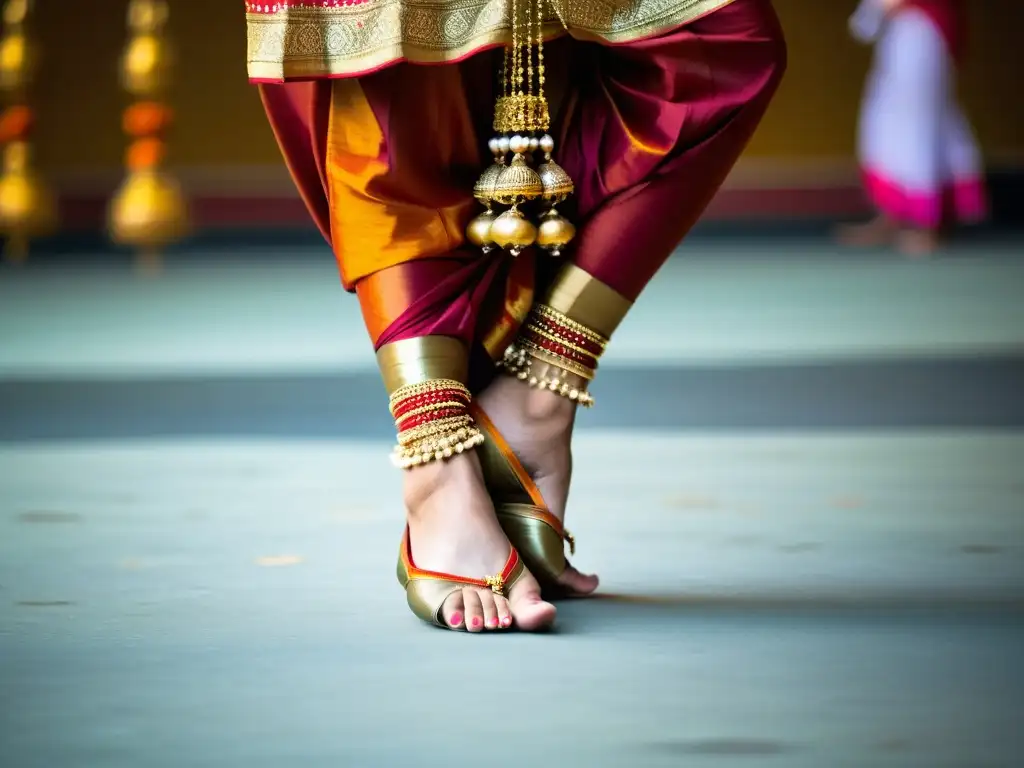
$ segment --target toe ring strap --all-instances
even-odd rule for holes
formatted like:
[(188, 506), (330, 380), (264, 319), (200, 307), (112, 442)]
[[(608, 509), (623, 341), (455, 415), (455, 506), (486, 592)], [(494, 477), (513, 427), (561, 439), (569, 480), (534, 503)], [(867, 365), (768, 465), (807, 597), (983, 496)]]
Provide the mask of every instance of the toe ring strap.
[(505, 584), (503, 576), (500, 573), (491, 577), (486, 577), (484, 580), (487, 586), (491, 588), (492, 592), (500, 596), (504, 596), (504, 590)]

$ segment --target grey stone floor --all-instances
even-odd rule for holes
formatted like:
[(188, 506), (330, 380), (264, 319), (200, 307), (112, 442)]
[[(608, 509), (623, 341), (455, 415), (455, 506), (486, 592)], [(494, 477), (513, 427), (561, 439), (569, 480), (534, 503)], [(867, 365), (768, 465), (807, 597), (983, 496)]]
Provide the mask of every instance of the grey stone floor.
[[(277, 376), (274, 396), (303, 398), (315, 377), (369, 402), (371, 381), (351, 301), (337, 296), (329, 262), (249, 268), (240, 260), (176, 267), (154, 282), (103, 269), (0, 271), (0, 766), (425, 766), (461, 764), (568, 766), (1018, 766), (1024, 744), (1024, 445), (1018, 385), (1024, 340), (1023, 261), (1011, 247), (918, 264), (839, 256), (811, 241), (764, 246), (714, 244), (668, 266), (610, 368), (604, 403), (617, 414), (636, 406), (634, 382), (674, 418), (581, 422), (570, 524), (580, 541), (579, 564), (603, 574), (601, 598), (562, 604), (556, 633), (475, 638), (424, 628), (409, 614), (392, 574), (402, 516), (385, 431), (376, 420), (353, 430), (316, 430), (310, 413), (285, 410), (266, 428), (265, 400), (243, 396), (227, 428), (216, 424), (227, 397), (196, 396), (213, 379), (242, 382)], [(641, 339), (643, 318), (681, 324), (691, 341), (656, 359)], [(813, 388), (844, 391), (823, 396), (809, 418), (800, 366), (838, 370), (831, 381), (809, 374)], [(781, 369), (791, 376), (762, 389), (768, 404), (752, 412), (746, 402)], [(710, 415), (678, 405), (690, 388)], [(304, 352), (288, 342), (309, 325), (311, 340)], [(707, 308), (706, 324), (692, 307), (681, 307), (680, 295)], [(915, 400), (932, 404), (909, 419)], [(846, 408), (843, 419), (819, 415)]]
[(1, 453), (5, 515), (0, 520), (0, 656), (5, 766), (269, 765), (289, 761), (318, 765), (438, 765), (485, 760), (495, 765), (728, 765), (742, 759), (790, 765), (1016, 765), (1024, 706), (1024, 527), (1021, 522), (1023, 437), (986, 434), (734, 437), (633, 435), (627, 457), (618, 435), (594, 431), (580, 439), (578, 491), (572, 504), (581, 565), (603, 571), (605, 598), (564, 604), (557, 634), (473, 638), (424, 628), (407, 611), (392, 573), (401, 515), (383, 463), (385, 444), (150, 442), (9, 447)]

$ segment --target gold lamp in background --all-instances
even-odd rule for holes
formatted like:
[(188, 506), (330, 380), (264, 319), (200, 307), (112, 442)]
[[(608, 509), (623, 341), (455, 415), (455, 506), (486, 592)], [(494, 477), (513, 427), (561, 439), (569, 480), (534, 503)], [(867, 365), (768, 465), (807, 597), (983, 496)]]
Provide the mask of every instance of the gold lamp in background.
[(136, 100), (124, 113), (124, 130), (133, 139), (126, 153), (127, 176), (112, 201), (109, 212), (110, 233), (115, 242), (137, 248), (140, 267), (155, 270), (160, 264), (160, 250), (182, 238), (188, 231), (187, 205), (179, 184), (162, 166), (166, 153), (165, 134), (172, 121), (172, 111), (162, 100), (169, 83), (172, 57), (164, 31), (168, 16), (167, 0), (130, 0), (128, 12), (129, 40), (121, 62), (123, 87)]
[(38, 54), (26, 31), (26, 21), (31, 9), (31, 0), (8, 0), (3, 7), (4, 32), (0, 40), (0, 88), (4, 93), (7, 106), (0, 116), (0, 144), (3, 148), (0, 170), (0, 231), (6, 238), (6, 258), (19, 263), (27, 257), (30, 240), (51, 232), (56, 222), (55, 202), (42, 180), (32, 167), (30, 138), (34, 117), (27, 103)]

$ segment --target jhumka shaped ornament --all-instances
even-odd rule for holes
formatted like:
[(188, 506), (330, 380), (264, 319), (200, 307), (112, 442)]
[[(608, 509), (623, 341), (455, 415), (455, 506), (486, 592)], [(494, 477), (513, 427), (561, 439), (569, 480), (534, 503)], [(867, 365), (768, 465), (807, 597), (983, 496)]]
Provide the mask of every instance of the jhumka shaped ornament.
[(28, 33), (28, 17), (32, 8), (31, 0), (7, 0), (2, 9), (3, 31), (0, 35), (0, 88), (5, 106), (0, 116), (0, 144), (3, 148), (0, 164), (0, 235), (6, 238), (4, 256), (15, 264), (27, 258), (30, 240), (50, 233), (57, 223), (56, 201), (33, 166), (31, 138), (34, 116), (28, 101), (39, 50)]
[[(497, 135), (487, 143), (495, 160), (479, 178), (474, 188), (474, 196), (486, 209), (467, 226), (467, 240), (487, 252), (500, 248), (516, 256), (534, 244), (556, 257), (575, 235), (575, 228), (555, 208), (575, 191), (571, 177), (551, 158), (556, 143), (549, 133), (550, 125), (549, 107), (544, 93), (545, 73), (543, 46), (544, 0), (510, 0), (512, 42), (505, 50), (502, 68), (502, 94), (496, 101), (493, 127)], [(544, 153), (539, 165), (535, 159), (538, 152)], [(540, 216), (534, 216), (540, 203)]]
[(178, 181), (161, 166), (166, 150), (164, 135), (170, 124), (171, 110), (161, 101), (169, 85), (171, 66), (171, 50), (164, 31), (168, 18), (168, 0), (130, 0), (128, 7), (128, 24), (130, 36), (121, 62), (123, 86), (136, 101), (125, 113), (125, 129), (133, 138), (126, 157), (127, 173), (109, 208), (109, 227), (114, 241), (139, 249), (138, 266), (147, 271), (158, 269), (161, 263), (159, 250), (183, 238), (188, 230), (188, 206)]

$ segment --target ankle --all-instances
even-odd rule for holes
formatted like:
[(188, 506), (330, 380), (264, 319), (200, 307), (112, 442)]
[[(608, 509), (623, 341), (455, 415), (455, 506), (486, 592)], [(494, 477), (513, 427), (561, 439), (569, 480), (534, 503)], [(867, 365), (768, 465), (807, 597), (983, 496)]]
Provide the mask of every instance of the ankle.
[(548, 390), (531, 387), (524, 382), (518, 382), (518, 389), (522, 390), (522, 416), (525, 421), (532, 424), (542, 423), (551, 427), (558, 432), (568, 429), (573, 425), (578, 403)]
[[(532, 433), (545, 426), (544, 432), (553, 435), (572, 430), (578, 403), (547, 389), (530, 386), (528, 382), (513, 376), (501, 376), (481, 395), (481, 402), (491, 416), (501, 422), (504, 431), (517, 432), (524, 428)], [(515, 425), (505, 423), (512, 414), (515, 419)]]
[(404, 474), (403, 492), (404, 502), (410, 521), (417, 519), (424, 510), (433, 506), (431, 501), (455, 488), (457, 493), (466, 494), (466, 489), (481, 485), (483, 481), (478, 459), (472, 451), (443, 461), (432, 462), (407, 470)]

